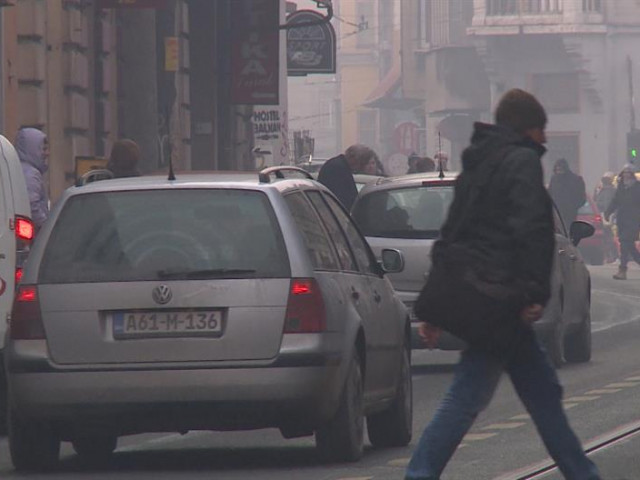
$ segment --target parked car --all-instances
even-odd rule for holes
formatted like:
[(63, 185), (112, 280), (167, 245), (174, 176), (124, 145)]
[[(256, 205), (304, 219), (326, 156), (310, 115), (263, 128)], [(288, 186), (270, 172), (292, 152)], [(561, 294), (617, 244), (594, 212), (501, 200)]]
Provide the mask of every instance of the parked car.
[(12, 461), (18, 470), (46, 469), (57, 462), (61, 441), (70, 441), (78, 455), (90, 460), (109, 458), (120, 436), (145, 432), (279, 428), (285, 438), (314, 434), (319, 451), (330, 460), (357, 460), (362, 454), (364, 417), (373, 446), (402, 446), (410, 442), (412, 419), (409, 317), (384, 272), (399, 273), (403, 267), (400, 252), (382, 248), (380, 264), (346, 211), (326, 188), (308, 178), (274, 178), (274, 173), (300, 171), (292, 167), (274, 167), (257, 174), (179, 174), (176, 181), (157, 176), (98, 181), (66, 190), (35, 242), (14, 304), (6, 353), (9, 386), (9, 443)]
[[(422, 173), (384, 179), (377, 183), (368, 185), (363, 188), (352, 209), (352, 215), (376, 254), (380, 255), (382, 250), (391, 248), (401, 251), (405, 259), (404, 271), (389, 275), (398, 295), (411, 311), (430, 269), (430, 249), (437, 238), (453, 198), (456, 173), (447, 172), (443, 175), (436, 173)], [(560, 365), (565, 361), (589, 361), (591, 353), (591, 331), (590, 308), (591, 285), (589, 273), (576, 246), (581, 239), (593, 234), (593, 227), (583, 222), (575, 222), (568, 233), (554, 208), (556, 235), (556, 255), (553, 269), (552, 288), (553, 295), (545, 310), (544, 317), (534, 325), (555, 364)], [(464, 347), (464, 342), (445, 332), (438, 341), (438, 348), (445, 350), (456, 350)], [(412, 348), (426, 348), (417, 333), (417, 318), (412, 315)]]
[(579, 209), (577, 219), (589, 223), (594, 227), (595, 231), (594, 235), (583, 240), (579, 245), (579, 249), (583, 257), (589, 264), (596, 265), (600, 265), (613, 262), (618, 258), (619, 245), (616, 238), (613, 233), (610, 225), (605, 225), (602, 215), (592, 197), (588, 195), (584, 205)]
[(0, 433), (4, 433), (6, 429), (6, 403), (7, 393), (3, 357), (3, 349), (8, 320), (11, 310), (16, 285), (20, 280), (22, 273), (22, 267), (28, 253), (29, 246), (34, 237), (34, 226), (31, 220), (30, 203), (23, 172), (16, 150), (6, 138), (0, 135)]

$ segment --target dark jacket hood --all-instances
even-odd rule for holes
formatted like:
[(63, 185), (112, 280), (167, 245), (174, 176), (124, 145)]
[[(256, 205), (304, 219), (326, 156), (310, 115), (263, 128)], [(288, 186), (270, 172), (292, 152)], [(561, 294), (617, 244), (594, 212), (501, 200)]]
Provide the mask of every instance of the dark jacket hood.
[(475, 122), (474, 129), (471, 139), (471, 144), (462, 152), (462, 165), (464, 170), (472, 171), (478, 167), (482, 161), (498, 150), (509, 145), (518, 146), (533, 149), (541, 157), (546, 151), (545, 147), (505, 126)]

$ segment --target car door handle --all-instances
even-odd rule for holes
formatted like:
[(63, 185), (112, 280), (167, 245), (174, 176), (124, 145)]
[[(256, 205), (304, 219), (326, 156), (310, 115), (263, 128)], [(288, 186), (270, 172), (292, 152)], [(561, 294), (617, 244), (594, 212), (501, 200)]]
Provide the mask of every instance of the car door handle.
[(359, 292), (353, 287), (352, 286), (352, 290), (351, 295), (354, 300), (359, 300), (360, 296)]
[(374, 291), (374, 299), (376, 303), (380, 303), (382, 299), (381, 295), (376, 291)]
[(560, 255), (564, 255), (566, 252), (566, 250), (564, 249), (559, 249), (558, 252)]
[(575, 261), (576, 261), (578, 257), (574, 254), (570, 254), (569, 256), (570, 260)]

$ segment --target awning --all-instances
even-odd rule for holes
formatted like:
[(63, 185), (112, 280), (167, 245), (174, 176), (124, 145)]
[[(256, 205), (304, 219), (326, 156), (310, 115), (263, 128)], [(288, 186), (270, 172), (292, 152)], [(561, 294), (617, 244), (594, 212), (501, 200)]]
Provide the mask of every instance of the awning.
[(366, 99), (363, 105), (367, 107), (387, 109), (405, 110), (414, 107), (417, 101), (414, 99), (405, 98), (402, 93), (402, 80), (401, 63), (397, 62), (392, 68), (378, 84)]

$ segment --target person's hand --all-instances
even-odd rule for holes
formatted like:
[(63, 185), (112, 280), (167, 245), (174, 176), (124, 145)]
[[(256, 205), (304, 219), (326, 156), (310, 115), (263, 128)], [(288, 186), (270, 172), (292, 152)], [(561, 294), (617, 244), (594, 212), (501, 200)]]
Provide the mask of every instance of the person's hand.
[(539, 304), (534, 304), (526, 306), (522, 311), (521, 314), (521, 319), (525, 324), (529, 325), (540, 319), (543, 313), (543, 306)]
[(420, 337), (425, 344), (429, 349), (433, 349), (437, 347), (437, 344), (442, 331), (439, 327), (434, 326), (426, 322), (420, 322), (418, 325), (418, 333)]

